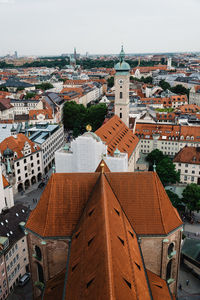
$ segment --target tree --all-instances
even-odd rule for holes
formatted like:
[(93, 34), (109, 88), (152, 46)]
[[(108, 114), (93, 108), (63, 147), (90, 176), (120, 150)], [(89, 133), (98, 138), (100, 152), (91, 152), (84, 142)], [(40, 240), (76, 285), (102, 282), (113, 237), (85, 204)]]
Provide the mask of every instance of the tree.
[(25, 99), (29, 99), (34, 98), (36, 94), (33, 92), (28, 92), (25, 97)]
[(114, 86), (114, 77), (113, 76), (107, 79), (108, 88), (109, 86), (110, 88)]
[(152, 166), (154, 163), (154, 161), (157, 165), (164, 157), (166, 157), (160, 150), (156, 149), (152, 151), (147, 155), (146, 159)]
[(53, 88), (53, 85), (50, 83), (47, 82), (37, 85), (36, 86), (37, 89), (46, 90)]
[(200, 186), (194, 183), (190, 183), (192, 184), (187, 185), (185, 189), (183, 191), (182, 196), (183, 194), (183, 198), (182, 201), (187, 205), (185, 206), (189, 209), (190, 213), (193, 211), (198, 211), (199, 213), (200, 207)]
[(87, 108), (85, 107), (81, 104), (77, 104), (77, 103), (73, 101), (71, 102), (66, 102), (63, 109), (63, 122), (65, 129), (73, 131), (73, 135), (76, 137), (81, 134), (86, 130), (86, 125), (90, 124), (92, 126), (92, 130), (95, 131), (101, 126), (104, 120), (107, 113), (107, 108), (105, 104), (101, 104), (93, 105)]
[(165, 185), (172, 183), (175, 183), (180, 181), (180, 173), (175, 170), (175, 166), (171, 160), (167, 157), (166, 157), (160, 161), (156, 167), (156, 169), (157, 173), (160, 178), (160, 179), (164, 186)]
[(182, 202), (178, 195), (175, 193), (169, 190), (166, 190), (167, 193), (169, 198), (172, 203), (172, 205), (176, 208), (180, 208), (178, 207), (182, 206)]
[(171, 87), (169, 83), (164, 80), (161, 80), (159, 83), (159, 85), (164, 91), (168, 89), (168, 91)]
[(173, 87), (170, 89), (173, 93), (181, 95), (187, 95), (188, 99), (189, 97), (189, 93), (190, 89), (185, 88), (183, 85), (179, 84), (180, 85), (177, 85)]
[(0, 89), (0, 91), (3, 91), (8, 92), (8, 88), (4, 86), (1, 86)]

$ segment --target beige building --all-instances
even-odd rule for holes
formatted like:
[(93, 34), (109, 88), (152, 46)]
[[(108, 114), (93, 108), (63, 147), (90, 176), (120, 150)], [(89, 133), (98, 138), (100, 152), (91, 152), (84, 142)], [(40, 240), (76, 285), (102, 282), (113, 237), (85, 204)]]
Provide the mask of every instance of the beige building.
[(179, 151), (175, 156), (173, 161), (176, 167), (176, 170), (180, 172), (180, 182), (189, 184), (192, 183), (200, 184), (200, 147), (185, 147)]
[(116, 72), (114, 80), (115, 90), (115, 115), (117, 115), (125, 124), (125, 125), (129, 127), (129, 95), (130, 75), (130, 68), (129, 64), (125, 62), (124, 57), (125, 59), (125, 54), (123, 48), (123, 46), (119, 56), (120, 61), (115, 65), (115, 68)]
[(191, 104), (195, 104), (200, 105), (200, 85), (195, 85), (197, 86), (193, 86), (190, 90), (189, 99), (189, 103)]
[(1, 248), (0, 253), (0, 295), (1, 299), (6, 299), (9, 292), (8, 293), (8, 288), (6, 272), (6, 267), (4, 253), (7, 248), (8, 248), (9, 244), (8, 238), (0, 236), (0, 244)]
[[(27, 240), (26, 236), (24, 232), (24, 226), (29, 213), (29, 209), (21, 204), (18, 204), (0, 214), (0, 222), (1, 230), (0, 243), (3, 249), (3, 256), (1, 261), (3, 266), (5, 260), (5, 268), (0, 266), (1, 271), (2, 279), (0, 275), (0, 277), (3, 282), (4, 294), (8, 295), (14, 288), (18, 283), (19, 279), (27, 272), (29, 272), (29, 258), (28, 253)], [(7, 282), (7, 287), (6, 285), (5, 281)]]

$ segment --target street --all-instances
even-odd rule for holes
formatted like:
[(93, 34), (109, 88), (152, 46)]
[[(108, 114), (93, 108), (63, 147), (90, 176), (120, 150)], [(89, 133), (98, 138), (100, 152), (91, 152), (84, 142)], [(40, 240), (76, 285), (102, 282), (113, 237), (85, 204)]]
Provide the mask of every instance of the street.
[(14, 291), (8, 296), (7, 300), (31, 300), (33, 299), (32, 294), (32, 287), (31, 280), (29, 280), (29, 282), (23, 287), (16, 287)]

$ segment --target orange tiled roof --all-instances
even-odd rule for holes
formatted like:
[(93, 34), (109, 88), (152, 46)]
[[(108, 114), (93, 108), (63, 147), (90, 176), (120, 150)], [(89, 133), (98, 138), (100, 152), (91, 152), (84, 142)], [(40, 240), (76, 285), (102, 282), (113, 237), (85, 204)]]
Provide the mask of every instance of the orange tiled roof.
[(167, 120), (165, 121), (169, 120), (174, 121), (175, 119), (175, 115), (176, 117), (175, 113), (156, 113), (156, 116), (157, 120), (165, 120), (163, 121)]
[(195, 104), (186, 104), (188, 105), (183, 105), (178, 108), (177, 110), (181, 112), (182, 113), (190, 113), (188, 114), (199, 112), (200, 110), (200, 106), (199, 106)]
[(158, 276), (152, 272), (148, 270), (147, 269), (147, 273), (150, 284), (152, 295), (154, 300), (172, 300), (169, 290), (168, 286), (165, 280), (162, 279)]
[(186, 163), (193, 164), (200, 164), (200, 148), (198, 147), (184, 147), (178, 152), (174, 158), (174, 162)]
[(133, 230), (112, 190), (103, 174), (101, 174), (84, 211), (80, 221), (72, 238), (70, 257), (66, 286), (65, 300), (97, 300), (124, 299), (128, 300), (137, 299), (151, 299), (148, 283), (145, 274), (145, 268), (142, 259), (136, 235)]
[(9, 183), (7, 180), (4, 175), (2, 175), (3, 181), (3, 187), (5, 188), (11, 185)]
[(101, 139), (103, 141), (106, 143), (109, 155), (114, 155), (115, 150), (118, 148), (119, 151), (128, 154), (128, 158), (131, 158), (130, 157), (137, 145), (139, 141), (139, 139), (133, 133), (121, 120), (117, 115), (115, 115), (108, 121), (104, 124), (95, 132)]
[(29, 119), (32, 120), (36, 120), (37, 115), (40, 115), (41, 114), (45, 116), (45, 119), (53, 119), (52, 112), (52, 110), (48, 109), (42, 109), (40, 110), (30, 110), (29, 113)]
[[(134, 229), (138, 234), (145, 235), (151, 234), (160, 235), (165, 235), (182, 224), (182, 222), (177, 212), (173, 207), (157, 175), (153, 172), (131, 173), (111, 173), (105, 173), (106, 178), (120, 203)], [(52, 175), (45, 189), (35, 210), (30, 215), (26, 227), (43, 237), (54, 236), (71, 236), (74, 229), (80, 217), (92, 191), (96, 188), (95, 185), (100, 175), (99, 173), (58, 173)]]
[(8, 146), (12, 151), (17, 153), (17, 157), (14, 157), (14, 160), (16, 160), (20, 158), (24, 157), (24, 155), (22, 152), (25, 142), (28, 142), (31, 147), (31, 151), (34, 152), (35, 152), (41, 149), (40, 148), (39, 146), (35, 146), (37, 147), (35, 150), (34, 146), (35, 144), (24, 135), (25, 134), (19, 133), (16, 138), (13, 136), (11, 136), (3, 140), (0, 144), (0, 150), (2, 154), (6, 149)]
[(152, 71), (159, 70), (157, 69), (162, 70), (167, 70), (167, 65), (155, 65), (157, 66), (147, 67), (136, 67), (131, 70), (134, 72), (138, 69), (139, 69), (140, 73), (148, 73)]

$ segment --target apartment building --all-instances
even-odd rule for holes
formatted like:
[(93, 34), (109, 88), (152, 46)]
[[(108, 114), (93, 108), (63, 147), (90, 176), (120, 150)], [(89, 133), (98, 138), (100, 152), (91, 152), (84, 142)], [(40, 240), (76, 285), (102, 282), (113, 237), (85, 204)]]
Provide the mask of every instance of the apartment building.
[(31, 127), (27, 130), (30, 140), (36, 145), (41, 148), (42, 152), (42, 169), (46, 174), (50, 168), (51, 168), (54, 163), (55, 165), (55, 151), (59, 150), (63, 145), (64, 141), (64, 131), (63, 126), (49, 124), (45, 122), (44, 122), (36, 124), (34, 127)]
[(13, 187), (13, 192), (15, 193), (20, 192), (26, 189), (31, 185), (41, 180), (42, 176), (43, 169), (42, 160), (42, 153), (40, 147), (35, 143), (31, 141), (28, 137), (21, 133), (16, 135), (11, 136), (3, 140), (0, 145), (0, 149), (2, 154), (3, 165), (2, 168), (3, 174), (7, 180)]
[(176, 167), (176, 170), (180, 172), (180, 180), (182, 183), (186, 183), (188, 184), (193, 183), (200, 184), (200, 147), (185, 147), (179, 151), (175, 156), (173, 161)]
[(186, 146), (195, 147), (200, 147), (200, 135), (198, 126), (192, 126), (170, 125), (168, 124), (136, 123), (135, 133), (140, 140), (140, 152), (145, 153), (150, 153), (153, 149), (158, 149), (167, 155), (173, 156)]
[(24, 232), (24, 226), (29, 214), (29, 209), (25, 206), (18, 204), (0, 214), (0, 225), (1, 231), (0, 244), (4, 246), (0, 247), (3, 248), (3, 254), (0, 259), (1, 264), (0, 268), (2, 277), (0, 282), (4, 298), (1, 299), (5, 299), (9, 293), (13, 291), (14, 287), (18, 284), (19, 279), (27, 272), (29, 272), (29, 258), (28, 253), (27, 240), (26, 236)]

